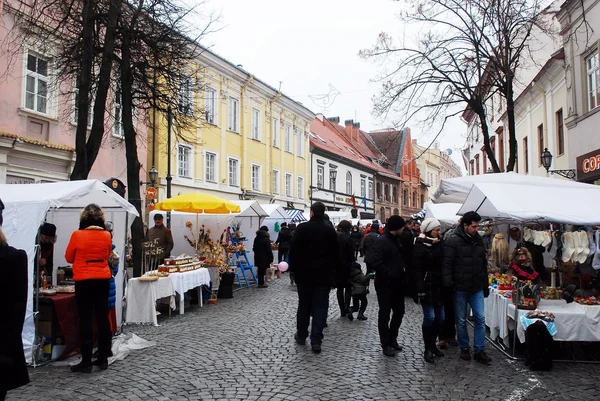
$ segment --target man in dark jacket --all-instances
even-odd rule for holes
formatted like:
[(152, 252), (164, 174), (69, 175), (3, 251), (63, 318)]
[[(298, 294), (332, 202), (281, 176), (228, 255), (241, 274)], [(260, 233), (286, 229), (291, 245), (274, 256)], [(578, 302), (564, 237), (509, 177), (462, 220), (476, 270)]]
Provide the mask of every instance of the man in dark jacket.
[(2, 212), (5, 206), (0, 199), (0, 265), (3, 277), (0, 283), (0, 300), (3, 305), (8, 305), (3, 314), (2, 321), (2, 328), (0, 332), (0, 400), (4, 400), (8, 391), (29, 383), (29, 377), (23, 349), (22, 333), (26, 311), (28, 288), (28, 265), (26, 252), (9, 246), (2, 230)]
[[(405, 228), (400, 236), (400, 243), (402, 247), (402, 257), (406, 271), (412, 271), (412, 263), (414, 244), (416, 235), (414, 230), (415, 226), (415, 221), (411, 219), (405, 223)], [(413, 276), (410, 274), (406, 276), (404, 285), (405, 295), (412, 298), (415, 296), (415, 285)]]
[(286, 222), (283, 222), (277, 238), (275, 242), (278, 246), (278, 263), (287, 258), (289, 251), (291, 242), (292, 234), (291, 230), (288, 227)]
[(471, 306), (474, 317), (474, 359), (488, 365), (492, 360), (485, 352), (485, 328), (484, 297), (489, 296), (486, 251), (482, 238), (478, 233), (479, 225), (481, 218), (476, 212), (466, 212), (463, 217), (461, 223), (448, 238), (444, 244), (442, 273), (444, 286), (453, 288), (455, 292), (455, 307), (458, 343), (461, 349), (460, 358), (464, 360), (470, 360), (469, 337), (466, 325), (467, 315), (467, 303)]
[(311, 220), (299, 225), (294, 232), (291, 245), (289, 259), (289, 269), (294, 273), (298, 291), (297, 332), (294, 337), (297, 344), (304, 345), (307, 337), (310, 319), (312, 315), (312, 324), (310, 336), (312, 351), (320, 354), (323, 335), (323, 330), (326, 323), (331, 288), (335, 286), (335, 273), (338, 254), (338, 244), (336, 232), (324, 221), (325, 205), (321, 202), (315, 202), (311, 207)]
[(151, 228), (147, 231), (146, 240), (151, 241), (156, 240), (158, 246), (163, 248), (164, 257), (169, 258), (174, 245), (174, 243), (171, 230), (163, 225), (163, 215), (159, 213), (154, 215), (155, 226)]
[(258, 288), (266, 288), (269, 286), (265, 282), (265, 275), (267, 270), (274, 259), (272, 250), (270, 237), (267, 226), (262, 226), (256, 233), (253, 245), (254, 259), (255, 265), (257, 268), (258, 284)]
[[(383, 234), (376, 239), (372, 249), (366, 255), (366, 263), (375, 271), (375, 287), (379, 304), (378, 325), (380, 340), (384, 355), (392, 357), (396, 355), (396, 351), (401, 351), (402, 347), (397, 342), (398, 333), (405, 311), (403, 288), (405, 275), (403, 261), (401, 255), (401, 246), (398, 239), (404, 229), (404, 221), (402, 217), (395, 215), (389, 218)], [(390, 322), (390, 313), (393, 314)]]
[(373, 272), (373, 269), (368, 261), (368, 253), (371, 251), (376, 240), (379, 236), (379, 224), (374, 222), (370, 229), (363, 239), (362, 244), (362, 248), (364, 256), (364, 260), (367, 266), (367, 273)]
[(342, 318), (348, 315), (348, 320), (353, 320), (352, 311), (349, 310), (350, 305), (352, 288), (350, 280), (350, 271), (352, 266), (355, 261), (354, 252), (354, 245), (350, 235), (351, 222), (343, 219), (338, 225), (338, 230), (337, 234), (339, 250), (339, 255), (337, 265), (336, 276), (337, 298)]

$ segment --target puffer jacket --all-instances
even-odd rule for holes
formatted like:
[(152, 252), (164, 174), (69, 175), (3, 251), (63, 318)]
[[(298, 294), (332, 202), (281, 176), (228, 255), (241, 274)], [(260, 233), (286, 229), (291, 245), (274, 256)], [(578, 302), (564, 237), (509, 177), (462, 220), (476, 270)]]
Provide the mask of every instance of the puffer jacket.
[(362, 271), (359, 265), (352, 268), (350, 272), (350, 279), (352, 287), (352, 296), (359, 295), (365, 295), (367, 292), (367, 287), (370, 281), (370, 277), (365, 275)]
[[(397, 238), (388, 231), (381, 235), (375, 241), (372, 249), (366, 255), (365, 261), (368, 267), (373, 270), (376, 274), (375, 280), (377, 285), (394, 286), (402, 285), (405, 277), (404, 265), (401, 253), (401, 246)], [(401, 291), (402, 287), (397, 289)]]
[(416, 288), (416, 292), (426, 294), (422, 301), (424, 304), (437, 306), (443, 304), (442, 289), (443, 285), (442, 274), (442, 255), (443, 247), (442, 242), (433, 243), (424, 237), (417, 237), (413, 249), (412, 270)]
[(65, 252), (65, 260), (73, 265), (73, 281), (81, 281), (91, 279), (107, 279), (111, 278), (111, 274), (108, 263), (108, 260), (112, 250), (112, 241), (110, 233), (102, 228), (97, 226), (90, 226), (73, 232)]
[(468, 236), (462, 227), (457, 227), (451, 235), (446, 240), (443, 247), (443, 261), (442, 270), (444, 287), (451, 287), (458, 291), (469, 292), (473, 292), (484, 290), (488, 285), (487, 260), (487, 252), (483, 241), (480, 235)]
[(268, 268), (272, 262), (273, 262), (274, 258), (271, 246), (271, 242), (269, 234), (267, 231), (257, 230), (253, 245), (254, 259), (255, 266), (263, 268)]

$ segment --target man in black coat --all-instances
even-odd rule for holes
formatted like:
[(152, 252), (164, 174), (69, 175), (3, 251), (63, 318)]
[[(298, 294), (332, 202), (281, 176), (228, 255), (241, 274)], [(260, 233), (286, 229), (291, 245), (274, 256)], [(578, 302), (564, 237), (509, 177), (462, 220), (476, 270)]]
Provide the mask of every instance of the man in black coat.
[(253, 245), (254, 258), (255, 266), (257, 267), (258, 283), (258, 288), (266, 288), (269, 286), (265, 282), (265, 275), (267, 270), (274, 259), (274, 258), (271, 246), (271, 242), (267, 226), (263, 226), (256, 232), (256, 236)]
[[(398, 239), (404, 229), (404, 221), (402, 217), (394, 215), (389, 218), (383, 234), (378, 237), (373, 246), (372, 250), (365, 255), (367, 266), (371, 266), (375, 273), (375, 287), (379, 304), (378, 325), (380, 340), (384, 355), (392, 357), (396, 355), (396, 351), (401, 351), (402, 347), (397, 342), (399, 330), (405, 312), (404, 297), (404, 284), (405, 274), (403, 260), (401, 256), (401, 246)], [(390, 321), (390, 312), (392, 316)]]
[(312, 351), (320, 354), (323, 336), (323, 332), (326, 322), (331, 288), (335, 287), (335, 276), (338, 253), (338, 242), (335, 230), (324, 221), (325, 207), (322, 202), (315, 202), (311, 207), (311, 220), (299, 225), (294, 232), (291, 245), (289, 259), (289, 270), (294, 273), (298, 291), (297, 332), (294, 337), (297, 344), (304, 345), (309, 334), (308, 329), (311, 316), (312, 316), (312, 324), (310, 336)]
[(350, 277), (350, 271), (355, 260), (354, 253), (354, 245), (350, 235), (350, 230), (352, 226), (351, 222), (343, 219), (338, 225), (338, 230), (337, 234), (339, 250), (339, 254), (337, 266), (336, 276), (337, 298), (340, 311), (342, 317), (348, 316), (348, 320), (353, 320), (352, 311), (349, 310), (351, 298), (352, 288)]
[(375, 242), (380, 235), (379, 232), (379, 223), (373, 223), (371, 227), (369, 232), (365, 235), (362, 241), (362, 248), (364, 256), (364, 260), (367, 266), (367, 273), (373, 272), (373, 268), (370, 265), (368, 255), (371, 251)]
[(487, 266), (487, 255), (485, 245), (482, 238), (478, 233), (481, 217), (475, 212), (466, 212), (462, 218), (461, 223), (447, 239), (444, 244), (442, 270), (444, 287), (449, 287), (455, 289), (455, 308), (457, 331), (457, 340), (461, 349), (460, 358), (464, 360), (470, 360), (469, 335), (467, 329), (467, 303), (471, 306), (474, 317), (474, 359), (488, 365), (492, 360), (485, 352), (485, 325), (484, 298), (489, 295)]
[(29, 378), (23, 350), (22, 333), (26, 311), (28, 288), (28, 266), (27, 255), (25, 251), (16, 249), (8, 245), (6, 238), (2, 230), (2, 212), (5, 206), (0, 199), (0, 266), (2, 270), (3, 278), (0, 282), (0, 301), (4, 305), (8, 305), (3, 316), (3, 323), (0, 332), (0, 400), (4, 400), (8, 391), (29, 383)]
[(288, 227), (286, 222), (283, 222), (277, 238), (275, 242), (278, 246), (278, 263), (287, 258), (291, 244), (292, 234), (291, 230)]

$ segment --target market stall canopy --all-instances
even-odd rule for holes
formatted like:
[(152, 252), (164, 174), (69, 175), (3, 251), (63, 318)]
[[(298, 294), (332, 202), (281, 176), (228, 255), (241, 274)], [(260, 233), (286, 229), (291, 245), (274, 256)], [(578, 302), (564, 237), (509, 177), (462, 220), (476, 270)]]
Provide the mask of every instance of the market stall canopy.
[(458, 212), (463, 204), (457, 203), (443, 203), (437, 204), (430, 202), (424, 204), (426, 213), (425, 216), (427, 218), (434, 218), (447, 226), (451, 226), (458, 222), (460, 218)]
[(462, 215), (469, 211), (476, 211), (483, 217), (514, 222), (522, 222), (559, 223), (581, 225), (593, 225), (600, 224), (600, 211), (597, 207), (600, 203), (600, 186), (583, 184), (571, 188), (512, 184), (486, 183), (473, 185), (471, 191), (458, 213)]
[(438, 188), (431, 199), (435, 203), (463, 203), (467, 197), (468, 194), (474, 184), (482, 183), (528, 185), (544, 186), (568, 188), (581, 187), (581, 185), (590, 185), (574, 182), (574, 181), (557, 178), (543, 177), (523, 175), (512, 172), (506, 173), (497, 173), (458, 177), (447, 179), (442, 179)]
[(243, 217), (265, 217), (269, 215), (257, 201), (249, 200), (233, 200), (232, 203), (237, 204), (240, 208), (239, 214), (236, 216)]
[(307, 221), (306, 217), (303, 215), (303, 211), (298, 209), (287, 209), (286, 211), (288, 215), (291, 220), (291, 222), (296, 223), (303, 222)]
[(158, 203), (155, 206), (155, 210), (170, 211), (175, 211), (195, 213), (220, 214), (240, 213), (241, 209), (239, 205), (223, 198), (213, 195), (195, 192), (182, 194)]
[(260, 205), (267, 214), (267, 218), (281, 219), (286, 220), (291, 220), (290, 216), (286, 213), (285, 209), (280, 205), (274, 204), (262, 204)]

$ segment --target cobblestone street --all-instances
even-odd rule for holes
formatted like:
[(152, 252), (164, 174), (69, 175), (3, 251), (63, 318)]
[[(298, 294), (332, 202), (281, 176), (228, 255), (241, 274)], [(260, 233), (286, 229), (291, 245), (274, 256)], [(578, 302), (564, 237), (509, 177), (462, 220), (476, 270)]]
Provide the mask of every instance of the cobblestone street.
[(401, 330), (400, 342), (405, 350), (393, 358), (384, 357), (379, 348), (376, 324), (376, 298), (373, 291), (369, 296), (368, 321), (351, 321), (340, 317), (333, 291), (322, 353), (317, 355), (310, 352), (310, 345), (298, 346), (293, 341), (297, 295), (287, 275), (281, 279), (271, 282), (268, 289), (253, 288), (236, 291), (233, 299), (219, 300), (218, 304), (189, 308), (184, 316), (176, 315), (159, 319), (160, 327), (128, 326), (124, 330), (157, 343), (154, 347), (132, 352), (125, 360), (115, 362), (105, 371), (94, 370), (93, 374), (73, 374), (65, 367), (46, 366), (30, 370), (31, 384), (9, 393), (7, 400), (211, 400), (215, 399), (282, 400), (348, 399), (357, 400), (375, 399), (396, 400), (589, 400), (598, 398), (597, 378), (600, 374), (600, 365), (556, 363), (553, 371), (541, 373), (531, 372), (520, 362), (510, 361), (492, 347), (487, 347), (493, 362), (491, 366), (459, 360), (457, 347), (448, 349), (445, 357), (438, 359), (435, 365), (426, 364), (422, 359), (421, 309), (407, 298), (407, 312)]

